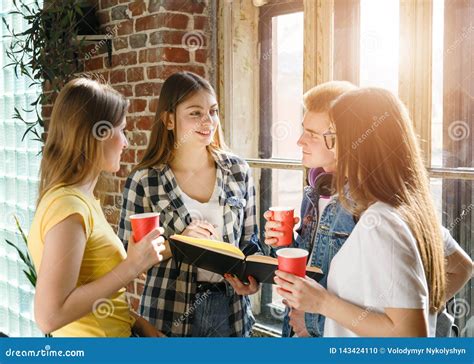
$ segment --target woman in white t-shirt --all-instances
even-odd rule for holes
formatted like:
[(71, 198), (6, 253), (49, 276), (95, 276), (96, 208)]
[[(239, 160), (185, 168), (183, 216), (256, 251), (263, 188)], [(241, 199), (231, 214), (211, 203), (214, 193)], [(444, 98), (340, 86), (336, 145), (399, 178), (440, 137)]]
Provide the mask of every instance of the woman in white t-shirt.
[(326, 135), (336, 154), (337, 163), (336, 188), (345, 207), (360, 219), (344, 245), (334, 258), (329, 269), (327, 290), (309, 277), (301, 278), (278, 271), (275, 281), (279, 286), (278, 291), (290, 306), (299, 310), (321, 314), (327, 317), (324, 330), (324, 336), (435, 336), (436, 312), (443, 308), (445, 293), (444, 258), (441, 232), (430, 193), (428, 179), (412, 124), (406, 109), (399, 99), (386, 90), (375, 88), (364, 88), (346, 93), (337, 99), (330, 109), (331, 129)]

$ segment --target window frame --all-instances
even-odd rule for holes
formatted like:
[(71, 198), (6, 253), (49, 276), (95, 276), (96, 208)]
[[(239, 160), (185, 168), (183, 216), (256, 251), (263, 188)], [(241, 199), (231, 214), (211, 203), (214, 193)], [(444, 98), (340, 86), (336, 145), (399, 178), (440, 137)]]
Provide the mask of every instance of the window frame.
[[(304, 175), (302, 183), (306, 183), (306, 171), (300, 160), (277, 158), (271, 158), (272, 142), (263, 147), (263, 141), (271, 127), (271, 108), (260, 108), (263, 102), (261, 90), (271, 90), (271, 79), (261, 71), (262, 54), (266, 54), (271, 46), (267, 38), (268, 26), (272, 16), (285, 14), (300, 10), (302, 3), (304, 14), (304, 62), (303, 87), (304, 91), (318, 84), (334, 79), (344, 78), (358, 85), (360, 51), (359, 42), (356, 46), (354, 40), (360, 36), (360, 0), (270, 0), (247, 2), (243, 0), (233, 0), (219, 5), (219, 26), (218, 47), (223, 50), (219, 53), (218, 90), (223, 117), (226, 140), (230, 140), (230, 132), (236, 120), (235, 110), (242, 111), (234, 106), (234, 96), (250, 92), (252, 101), (248, 107), (254, 111), (250, 120), (259, 118), (260, 122), (253, 126), (253, 132), (258, 136), (253, 141), (251, 152), (259, 157), (245, 158), (251, 168), (281, 170), (304, 170)], [(432, 167), (431, 162), (431, 102), (432, 6), (431, 1), (425, 2), (400, 0), (400, 50), (413, 52), (409, 60), (400, 58), (399, 73), (399, 96), (407, 105), (414, 122), (415, 130), (420, 139), (429, 177), (445, 180), (474, 180), (474, 168), (460, 168)], [(233, 38), (239, 26), (244, 22), (241, 32), (248, 32), (253, 39), (249, 58), (259, 65), (258, 72), (251, 70), (253, 76), (258, 74), (251, 85), (242, 86), (237, 76), (233, 73), (238, 67), (239, 52), (245, 52)], [(349, 65), (334, 63), (334, 43), (352, 45), (344, 53)], [(421, 38), (410, 39), (409, 32), (420, 32)], [(262, 201), (270, 201), (268, 194), (260, 196), (260, 210)], [(263, 211), (258, 211), (261, 228), (265, 222), (262, 217)], [(241, 19), (238, 14), (245, 10), (246, 19)], [(263, 42), (254, 40), (262, 38), (262, 32), (266, 32)], [(260, 130), (266, 130), (265, 135), (261, 135)], [(259, 26), (250, 25), (255, 21)], [(257, 191), (260, 184), (256, 181)], [(430, 123), (422, 122), (430, 119)]]

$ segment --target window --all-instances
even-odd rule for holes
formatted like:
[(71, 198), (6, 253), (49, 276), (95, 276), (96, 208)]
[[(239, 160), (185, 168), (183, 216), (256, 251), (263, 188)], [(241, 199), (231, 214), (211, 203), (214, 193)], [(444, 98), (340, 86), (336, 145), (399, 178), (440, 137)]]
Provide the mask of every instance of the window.
[[(8, 39), (2, 36), (7, 34), (2, 21), (0, 35), (0, 146), (0, 185), (0, 295), (2, 299), (0, 303), (0, 331), (10, 336), (40, 336), (41, 334), (33, 320), (33, 296), (34, 290), (22, 271), (24, 267), (16, 251), (5, 244), (5, 238), (19, 246), (24, 247), (21, 237), (16, 228), (14, 216), (17, 216), (23, 229), (27, 233), (34, 214), (37, 194), (40, 144), (32, 141), (27, 137), (22, 141), (23, 134), (26, 128), (22, 122), (13, 119), (14, 105), (19, 108), (28, 108), (29, 104), (35, 100), (40, 90), (30, 88), (28, 80), (24, 78), (17, 79), (11, 68), (2, 68), (9, 62), (6, 55), (6, 47)], [(20, 28), (21, 24), (21, 19), (7, 14), (11, 9), (13, 3), (9, 0), (0, 0), (0, 18), (7, 18), (8, 23)]]
[[(384, 87), (398, 94), (408, 107), (421, 143), (431, 177), (432, 192), (443, 223), (471, 256), (473, 238), (471, 230), (474, 221), (472, 183), (474, 172), (472, 168), (473, 140), (472, 98), (474, 94), (474, 75), (472, 67), (474, 35), (470, 17), (474, 0), (446, 2), (442, 0), (407, 2), (396, 0), (292, 0), (235, 1), (219, 4), (222, 16), (219, 25), (218, 47), (223, 50), (219, 55), (219, 96), (222, 109), (226, 139), (233, 150), (246, 158), (252, 167), (257, 187), (259, 217), (271, 204), (290, 204), (298, 208), (305, 179), (296, 142), (300, 129), (298, 122), (302, 118), (301, 97), (304, 91), (315, 85), (332, 79), (347, 80), (359, 85)], [(253, 298), (258, 323), (280, 332), (281, 320), (279, 300), (271, 287), (263, 287), (261, 295)], [(473, 330), (472, 310), (473, 294), (471, 281), (458, 296), (459, 307), (455, 317), (465, 335)], [(259, 223), (261, 229), (265, 223), (261, 216)]]

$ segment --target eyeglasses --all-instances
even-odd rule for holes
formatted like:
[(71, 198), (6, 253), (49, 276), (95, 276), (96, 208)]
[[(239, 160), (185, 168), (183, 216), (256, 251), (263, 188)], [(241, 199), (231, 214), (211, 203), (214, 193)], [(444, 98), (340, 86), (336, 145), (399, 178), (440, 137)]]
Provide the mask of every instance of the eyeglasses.
[(330, 130), (329, 130), (322, 134), (326, 147), (330, 150), (334, 148), (336, 140), (336, 133)]

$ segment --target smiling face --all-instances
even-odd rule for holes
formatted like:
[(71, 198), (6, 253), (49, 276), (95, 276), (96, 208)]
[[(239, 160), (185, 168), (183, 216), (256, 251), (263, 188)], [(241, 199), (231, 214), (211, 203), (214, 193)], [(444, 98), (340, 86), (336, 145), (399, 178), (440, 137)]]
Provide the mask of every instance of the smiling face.
[(336, 168), (335, 148), (329, 150), (326, 146), (323, 135), (323, 133), (327, 132), (330, 126), (330, 120), (327, 112), (321, 112), (307, 111), (304, 116), (302, 125), (303, 131), (297, 143), (302, 148), (302, 162), (305, 167), (310, 168), (315, 168), (322, 167), (327, 172), (334, 172)]
[(168, 124), (168, 129), (173, 129), (176, 121), (176, 147), (184, 144), (197, 147), (209, 145), (213, 139), (219, 123), (219, 111), (217, 102), (215, 96), (204, 90), (199, 90), (190, 97), (177, 106), (175, 114), (170, 114), (170, 120)]

